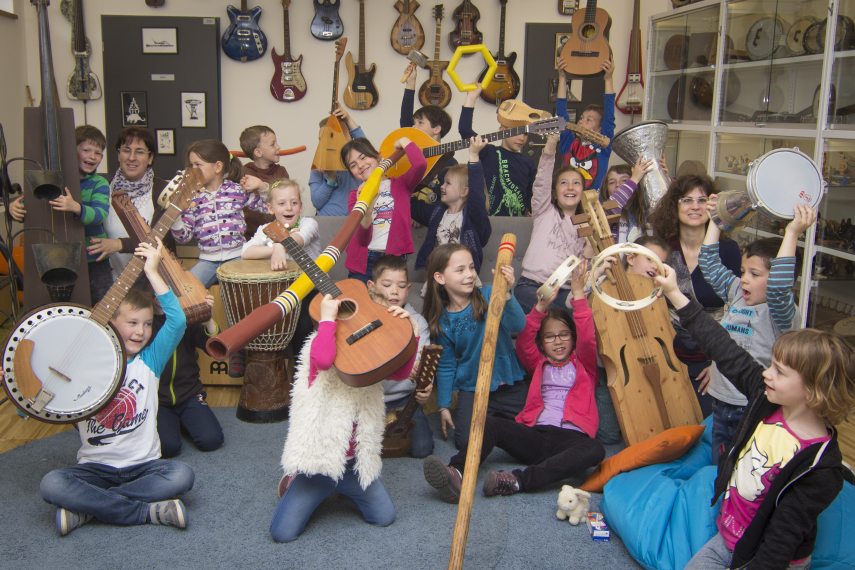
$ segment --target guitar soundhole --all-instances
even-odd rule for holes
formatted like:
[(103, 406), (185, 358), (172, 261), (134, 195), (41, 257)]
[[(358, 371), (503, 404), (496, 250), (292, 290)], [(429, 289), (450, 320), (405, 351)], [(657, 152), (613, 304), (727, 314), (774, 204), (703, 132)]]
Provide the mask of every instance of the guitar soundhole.
[(356, 313), (357, 307), (355, 301), (349, 299), (345, 299), (340, 303), (338, 313), (338, 320), (345, 320), (350, 318)]

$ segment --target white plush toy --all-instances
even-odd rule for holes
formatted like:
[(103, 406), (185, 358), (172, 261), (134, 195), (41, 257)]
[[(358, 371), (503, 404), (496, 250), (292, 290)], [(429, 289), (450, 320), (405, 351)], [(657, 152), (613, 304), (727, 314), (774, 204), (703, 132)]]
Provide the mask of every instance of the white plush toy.
[(585, 519), (589, 506), (590, 493), (573, 487), (568, 485), (563, 485), (558, 495), (556, 517), (560, 520), (567, 520), (572, 525), (577, 525)]

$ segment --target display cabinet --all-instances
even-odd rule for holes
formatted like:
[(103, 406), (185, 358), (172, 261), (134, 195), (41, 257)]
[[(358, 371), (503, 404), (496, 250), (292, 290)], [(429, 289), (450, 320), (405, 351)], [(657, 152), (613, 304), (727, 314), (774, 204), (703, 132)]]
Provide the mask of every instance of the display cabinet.
[[(819, 221), (800, 242), (801, 265), (798, 280), (799, 316), (803, 325), (836, 328), (844, 334), (855, 336), (855, 181), (855, 47), (855, 0), (709, 0), (653, 16), (650, 21), (647, 51), (647, 97), (643, 118), (668, 122), (669, 136), (665, 151), (669, 164), (678, 174), (703, 164), (721, 190), (745, 190), (752, 163), (773, 149), (796, 148), (816, 161), (827, 187), (819, 207)], [(759, 212), (733, 236), (740, 242), (781, 234), (787, 222)], [(787, 192), (791, 189), (765, 189), (766, 193)]]

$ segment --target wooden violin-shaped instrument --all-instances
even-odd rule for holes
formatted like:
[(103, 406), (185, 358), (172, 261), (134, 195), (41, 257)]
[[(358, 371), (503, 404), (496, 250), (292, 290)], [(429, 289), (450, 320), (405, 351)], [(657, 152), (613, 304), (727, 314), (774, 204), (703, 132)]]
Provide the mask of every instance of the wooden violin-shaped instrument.
[[(659, 299), (642, 310), (619, 310), (607, 304), (598, 296), (594, 296), (591, 303), (603, 360), (607, 372), (609, 389), (625, 442), (630, 445), (640, 442), (671, 427), (698, 424), (702, 419), (700, 408), (692, 387), (686, 368), (676, 356), (673, 350), (674, 333), (669, 313), (664, 299)], [(610, 201), (600, 204), (596, 191), (586, 191), (582, 202), (585, 213), (574, 216), (573, 221), (579, 228), (579, 236), (588, 238), (597, 254), (614, 244), (609, 221), (603, 208), (617, 208), (617, 203)], [(650, 295), (653, 285), (649, 277), (627, 272), (620, 261), (610, 268), (611, 279), (599, 286), (612, 298), (629, 302)]]
[(452, 50), (453, 51), (462, 46), (474, 45), (483, 43), (483, 35), (477, 28), (477, 23), (480, 18), (480, 13), (477, 7), (473, 4), (471, 0), (464, 0), (454, 11), (452, 16), (456, 23), (456, 27), (449, 35), (449, 43)]
[(351, 138), (349, 130), (333, 113), (338, 106), (338, 90), (340, 62), (347, 43), (347, 37), (336, 40), (335, 61), (333, 79), (332, 100), (330, 114), (320, 131), (318, 146), (312, 162), (312, 169), (328, 172), (346, 170), (340, 156), (340, 150)]

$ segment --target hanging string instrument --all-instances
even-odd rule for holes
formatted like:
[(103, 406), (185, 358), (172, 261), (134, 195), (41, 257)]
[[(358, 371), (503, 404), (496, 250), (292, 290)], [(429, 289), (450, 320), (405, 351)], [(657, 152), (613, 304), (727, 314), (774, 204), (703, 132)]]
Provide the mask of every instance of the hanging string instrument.
[(343, 37), (335, 41), (335, 60), (333, 76), (331, 111), (319, 133), (319, 140), (317, 149), (312, 162), (312, 169), (328, 172), (346, 170), (340, 156), (340, 150), (351, 138), (349, 130), (333, 113), (338, 106), (338, 94), (339, 72), (340, 62), (347, 44), (347, 38)]
[(423, 28), (417, 17), (414, 14), (420, 5), (416, 0), (397, 0), (394, 7), (400, 13), (391, 31), (391, 44), (394, 50), (402, 55), (406, 56), (412, 49), (419, 50), (423, 47), (425, 40), (425, 36)]
[(563, 70), (570, 74), (586, 76), (594, 75), (602, 71), (601, 65), (610, 58), (610, 49), (607, 37), (611, 22), (609, 14), (603, 8), (597, 8), (597, 0), (588, 0), (586, 7), (583, 12), (583, 18), (579, 18), (579, 13), (574, 14), (573, 23), (569, 36), (562, 49), (560, 54), (564, 62)]
[[(180, 305), (185, 314), (188, 325), (208, 321), (211, 317), (211, 308), (205, 301), (207, 290), (201, 282), (189, 271), (185, 269), (176, 258), (171, 251), (164, 249), (159, 269), (160, 274), (178, 299)], [(149, 225), (133, 203), (129, 196), (123, 192), (114, 192), (111, 198), (111, 204), (129, 235), (142, 242), (152, 231)], [(182, 170), (167, 186), (162, 192), (159, 199), (163, 199), (165, 194), (169, 201), (185, 175)]]
[[(300, 302), (314, 287), (311, 278), (304, 273), (298, 277), (290, 287), (271, 302), (256, 309), (240, 321), (209, 340), (206, 346), (208, 353), (217, 359), (222, 359), (243, 348), (251, 340), (272, 326), (298, 307)], [(329, 244), (314, 262), (323, 272), (328, 272), (335, 264), (377, 195), (382, 177), (404, 154), (404, 149), (396, 149), (389, 157), (382, 160), (362, 186), (351, 212), (343, 219), (341, 228)]]
[[(81, 421), (95, 414), (110, 402), (122, 386), (126, 363), (126, 355), (122, 339), (110, 321), (143, 269), (144, 259), (134, 256), (101, 301), (92, 309), (81, 305), (59, 303), (46, 305), (28, 313), (15, 327), (4, 349), (4, 387), (11, 401), (25, 414), (48, 423), (69, 423)], [(182, 180), (169, 205), (145, 241), (153, 245), (165, 236), (181, 212), (189, 206), (193, 198), (204, 186), (199, 169), (192, 169)]]
[[(608, 386), (625, 441), (629, 446), (672, 427), (699, 423), (703, 419), (685, 367), (673, 352), (674, 333), (665, 300), (656, 298), (650, 277), (629, 273), (619, 261), (611, 266), (608, 279), (595, 286), (592, 308), (608, 379)], [(600, 203), (596, 191), (586, 191), (582, 202), (584, 213), (572, 217), (581, 237), (586, 237), (598, 254), (593, 266), (597, 266), (607, 257), (618, 253), (612, 238), (610, 219), (603, 210), (620, 207), (612, 200)], [(657, 257), (647, 250), (652, 260), (658, 261)]]

